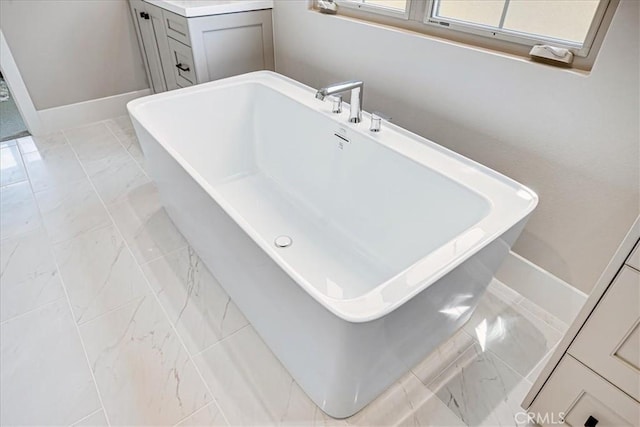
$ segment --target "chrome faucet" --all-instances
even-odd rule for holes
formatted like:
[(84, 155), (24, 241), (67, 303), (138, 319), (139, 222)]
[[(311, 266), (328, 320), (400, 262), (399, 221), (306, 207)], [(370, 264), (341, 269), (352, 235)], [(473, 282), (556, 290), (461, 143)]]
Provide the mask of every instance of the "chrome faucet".
[(319, 89), (314, 97), (323, 101), (326, 96), (340, 93), (351, 90), (350, 111), (349, 122), (356, 123), (360, 123), (362, 119), (362, 108), (363, 90), (364, 82), (355, 80), (339, 83), (338, 83)]

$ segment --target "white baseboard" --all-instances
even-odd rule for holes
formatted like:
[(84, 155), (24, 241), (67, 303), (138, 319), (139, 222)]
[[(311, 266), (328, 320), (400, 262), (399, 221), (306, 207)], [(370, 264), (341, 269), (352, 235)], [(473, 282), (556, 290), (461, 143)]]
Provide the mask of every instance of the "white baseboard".
[(513, 289), (520, 294), (567, 324), (571, 324), (586, 301), (588, 296), (574, 287), (524, 258), (511, 251), (496, 274), (496, 279)]
[(40, 125), (36, 135), (49, 133), (63, 129), (80, 126), (91, 123), (126, 114), (126, 104), (130, 101), (137, 98), (151, 94), (151, 89), (145, 89), (108, 97), (42, 110), (38, 110)]

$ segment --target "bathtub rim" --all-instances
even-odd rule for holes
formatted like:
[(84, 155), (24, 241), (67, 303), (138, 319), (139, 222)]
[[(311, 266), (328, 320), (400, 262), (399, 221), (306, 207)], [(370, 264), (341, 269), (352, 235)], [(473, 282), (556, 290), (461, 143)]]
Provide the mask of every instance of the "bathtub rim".
[[(486, 199), (490, 206), (490, 211), (485, 217), (440, 247), (365, 293), (352, 298), (338, 299), (327, 296), (301, 275), (275, 251), (271, 243), (255, 230), (233, 206), (173, 147), (153, 132), (146, 120), (140, 120), (141, 109), (148, 104), (173, 98), (181, 98), (188, 94), (202, 92), (249, 83), (258, 83), (284, 95), (303, 106), (307, 106), (353, 132), (379, 143), (410, 161), (416, 161), (425, 167), (429, 166), (417, 160), (400, 147), (383, 140), (378, 133), (373, 135), (350, 123), (338, 122), (336, 115), (332, 115), (329, 109), (314, 108), (312, 104), (283, 92), (273, 84), (292, 85), (310, 94), (312, 100), (315, 90), (301, 83), (272, 71), (257, 71), (169, 92), (160, 93), (131, 101), (126, 105), (133, 122), (138, 124), (203, 188), (252, 239), (263, 250), (299, 285), (324, 307), (339, 318), (352, 323), (362, 323), (377, 320), (398, 308), (484, 248), (519, 222), (527, 219), (540, 200), (534, 191), (510, 178), (479, 163), (392, 123), (385, 123), (386, 127), (413, 142), (437, 151), (455, 162), (470, 166), (490, 179), (513, 189), (515, 193), (529, 202), (509, 221), (505, 220), (490, 233), (484, 233), (482, 237), (464, 250), (452, 255), (444, 254), (449, 260), (443, 263), (436, 269), (431, 268), (425, 260), (433, 261), (436, 253), (454, 249), (458, 240), (488, 217), (496, 216), (494, 200), (441, 169), (431, 168), (436, 171)], [(409, 281), (408, 277), (426, 268), (430, 271), (417, 281)], [(371, 115), (363, 110), (363, 121)]]

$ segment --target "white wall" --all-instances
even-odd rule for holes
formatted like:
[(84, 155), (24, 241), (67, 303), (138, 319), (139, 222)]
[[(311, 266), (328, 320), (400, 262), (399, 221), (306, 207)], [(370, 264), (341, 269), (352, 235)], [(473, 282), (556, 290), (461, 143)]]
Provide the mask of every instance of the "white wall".
[(640, 1), (622, 0), (592, 71), (588, 76), (470, 48), (423, 36), (308, 10), (306, 1), (280, 0), (275, 2), (274, 18), (277, 71), (314, 87), (345, 79), (356, 78), (365, 80), (364, 106), (367, 111), (380, 110), (393, 116), (396, 123), (497, 170), (534, 189), (540, 195), (541, 201), (514, 251), (585, 292), (589, 292), (640, 210), (639, 59)]
[(126, 0), (0, 0), (0, 25), (36, 109), (41, 110), (131, 92), (148, 88), (146, 76)]

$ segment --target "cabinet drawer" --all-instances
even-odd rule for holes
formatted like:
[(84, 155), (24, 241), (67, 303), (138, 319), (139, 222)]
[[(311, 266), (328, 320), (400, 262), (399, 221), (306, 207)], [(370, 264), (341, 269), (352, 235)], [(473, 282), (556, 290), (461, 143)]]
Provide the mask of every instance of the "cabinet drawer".
[(584, 326), (569, 349), (569, 353), (587, 366), (634, 398), (640, 401), (640, 273), (625, 265), (620, 271), (596, 308), (591, 314)]
[(167, 35), (172, 38), (188, 46), (191, 46), (191, 43), (189, 34), (188, 19), (179, 15), (173, 13), (163, 9), (164, 24), (166, 31)]
[(544, 426), (551, 425), (558, 425), (559, 420), (565, 422), (561, 425), (576, 427), (584, 426), (587, 419), (591, 416), (598, 420), (597, 427), (607, 427), (636, 426), (640, 425), (640, 404), (615, 387), (598, 375), (570, 356), (565, 355), (529, 409), (534, 421)]
[(631, 266), (638, 270), (640, 270), (640, 243), (637, 243), (634, 250), (633, 250), (631, 254), (627, 260), (626, 263)]
[(168, 39), (171, 58), (173, 61), (173, 73), (175, 77), (177, 85), (180, 87), (186, 87), (196, 83), (196, 79), (193, 56), (190, 48), (172, 39)]

